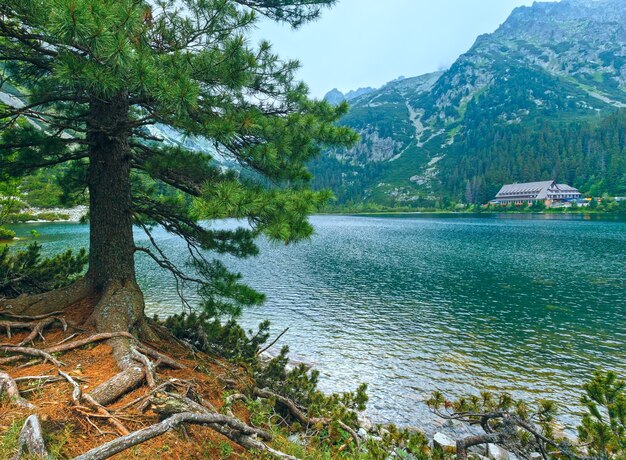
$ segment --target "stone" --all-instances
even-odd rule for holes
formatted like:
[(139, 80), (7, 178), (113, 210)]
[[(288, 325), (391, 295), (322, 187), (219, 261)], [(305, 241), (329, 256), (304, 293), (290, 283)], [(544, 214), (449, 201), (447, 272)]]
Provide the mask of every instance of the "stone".
[(510, 457), (509, 452), (495, 444), (487, 444), (487, 455), (490, 459), (495, 460), (509, 460)]
[(358, 420), (359, 426), (363, 428), (364, 430), (371, 433), (374, 427), (372, 421), (364, 414), (359, 412), (358, 416)]
[(295, 434), (288, 437), (288, 441), (293, 444), (301, 446), (305, 446), (307, 445), (307, 441), (299, 434)]
[(452, 453), (456, 453), (456, 442), (443, 433), (437, 432), (433, 438), (434, 446), (440, 448), (443, 452)]

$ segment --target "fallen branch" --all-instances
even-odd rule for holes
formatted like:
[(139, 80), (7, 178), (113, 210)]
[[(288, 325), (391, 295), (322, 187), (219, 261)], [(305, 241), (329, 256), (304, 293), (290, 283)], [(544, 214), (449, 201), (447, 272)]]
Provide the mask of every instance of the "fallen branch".
[(36, 406), (29, 402), (21, 396), (17, 385), (14, 379), (5, 372), (0, 372), (0, 394), (6, 389), (7, 394), (12, 402), (18, 406), (30, 410), (35, 410)]
[(43, 459), (48, 458), (48, 453), (46, 448), (40, 423), (37, 415), (33, 414), (27, 418), (20, 433), (18, 441), (18, 451), (12, 460), (19, 460), (25, 451), (31, 456)]
[(287, 408), (291, 414), (301, 425), (306, 426), (320, 424), (327, 424), (331, 421), (326, 418), (309, 418), (294, 402), (287, 398), (266, 389), (255, 388), (253, 392), (254, 396), (266, 399), (274, 399)]

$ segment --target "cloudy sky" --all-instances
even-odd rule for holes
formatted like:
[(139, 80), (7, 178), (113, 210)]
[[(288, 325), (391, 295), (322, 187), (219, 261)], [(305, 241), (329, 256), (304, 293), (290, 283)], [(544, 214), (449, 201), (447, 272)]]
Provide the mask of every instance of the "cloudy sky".
[(532, 4), (533, 0), (341, 0), (333, 9), (324, 11), (322, 18), (297, 30), (263, 21), (254, 35), (254, 39), (266, 38), (274, 44), (274, 48), (281, 56), (299, 59), (302, 65), (300, 76), (310, 87), (313, 96), (321, 97), (334, 86), (345, 92), (351, 89), (367, 86), (377, 87), (402, 75), (407, 77), (419, 75), (449, 66), (461, 54), (469, 49), (478, 35), (493, 32), (508, 16), (515, 7)]

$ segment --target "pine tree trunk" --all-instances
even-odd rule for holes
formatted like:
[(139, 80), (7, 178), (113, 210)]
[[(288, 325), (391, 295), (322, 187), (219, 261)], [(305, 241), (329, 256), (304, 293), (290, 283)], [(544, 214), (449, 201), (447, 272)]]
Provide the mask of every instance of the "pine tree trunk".
[(143, 296), (136, 282), (134, 259), (135, 249), (133, 235), (131, 196), (131, 159), (128, 133), (129, 107), (127, 95), (123, 93), (107, 99), (93, 99), (90, 104), (87, 125), (87, 138), (89, 147), (89, 160), (88, 183), (90, 195), (90, 239), (88, 280), (101, 297), (90, 319), (100, 332), (132, 331), (138, 327), (144, 318), (144, 303)]

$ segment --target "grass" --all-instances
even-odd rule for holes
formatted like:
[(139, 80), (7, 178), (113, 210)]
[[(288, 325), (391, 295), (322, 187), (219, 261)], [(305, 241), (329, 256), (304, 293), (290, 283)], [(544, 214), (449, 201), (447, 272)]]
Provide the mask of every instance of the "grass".
[(12, 458), (15, 454), (18, 444), (18, 440), (19, 436), (24, 420), (14, 420), (8, 428), (2, 435), (0, 438), (0, 458), (5, 459)]

